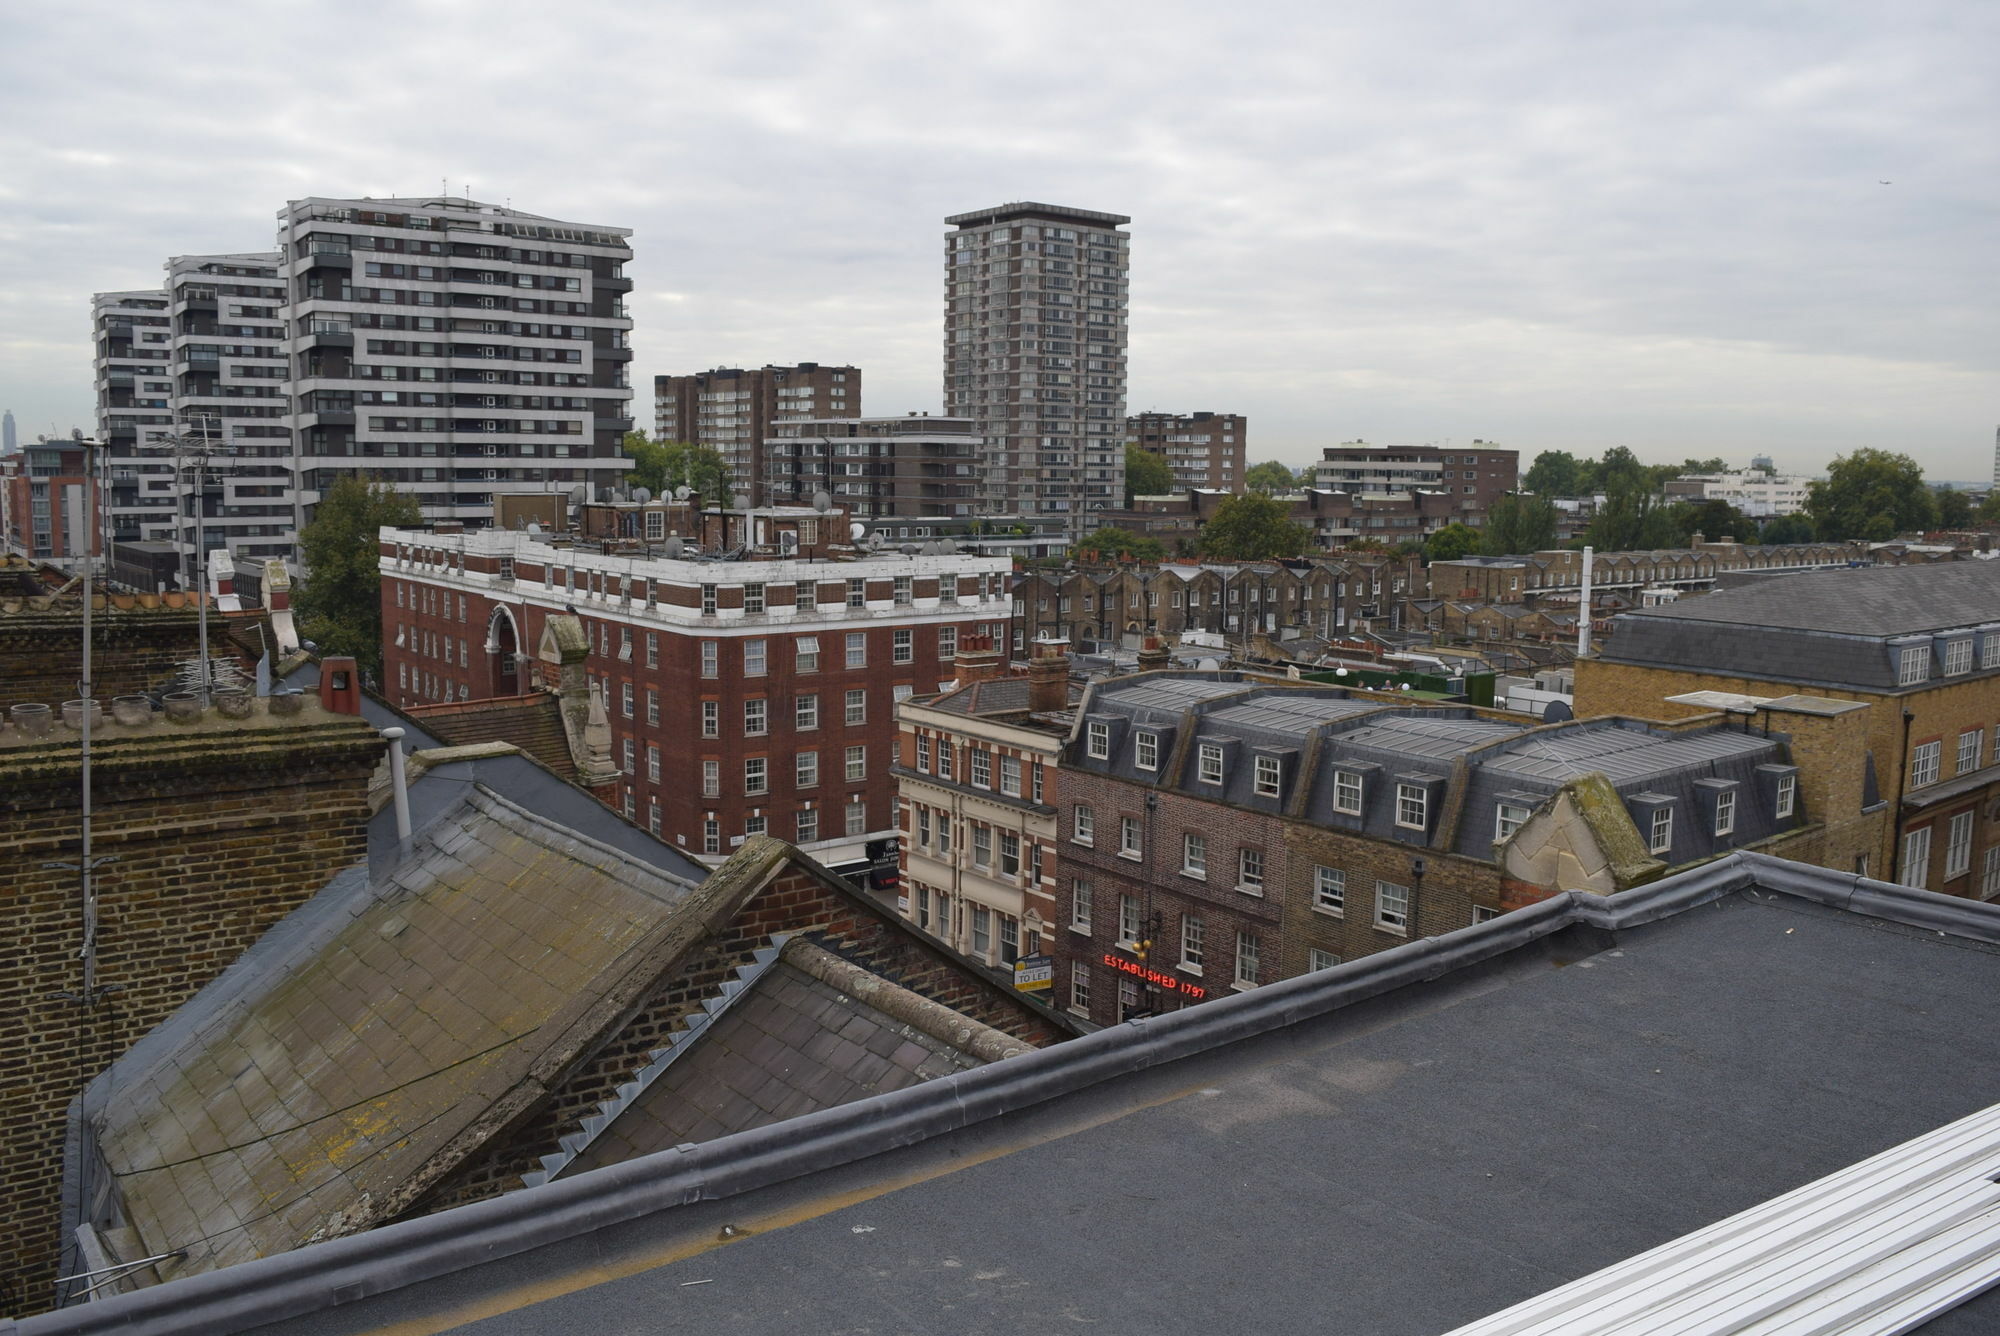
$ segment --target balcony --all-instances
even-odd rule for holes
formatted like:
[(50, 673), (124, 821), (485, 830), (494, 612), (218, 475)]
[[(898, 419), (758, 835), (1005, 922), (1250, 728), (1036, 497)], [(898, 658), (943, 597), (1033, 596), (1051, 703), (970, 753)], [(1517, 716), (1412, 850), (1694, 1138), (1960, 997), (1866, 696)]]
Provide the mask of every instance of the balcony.
[(629, 347), (622, 347), (598, 345), (594, 347), (594, 355), (599, 361), (618, 362), (630, 362), (633, 357), (633, 350)]
[(320, 245), (314, 245), (305, 258), (307, 267), (319, 267), (352, 270), (353, 258), (349, 248)]
[(601, 275), (593, 277), (593, 286), (596, 291), (622, 294), (632, 292), (634, 285), (633, 280), (622, 275), (610, 276)]
[(345, 322), (317, 321), (309, 323), (304, 336), (306, 348), (343, 348), (350, 349), (355, 345), (351, 326)]
[(302, 411), (299, 418), (299, 426), (308, 429), (316, 427), (343, 428), (353, 428), (355, 424), (355, 412), (351, 409), (335, 409), (309, 409)]
[(217, 295), (212, 288), (184, 287), (177, 290), (175, 294), (178, 304), (185, 309), (191, 311), (214, 311), (218, 309)]

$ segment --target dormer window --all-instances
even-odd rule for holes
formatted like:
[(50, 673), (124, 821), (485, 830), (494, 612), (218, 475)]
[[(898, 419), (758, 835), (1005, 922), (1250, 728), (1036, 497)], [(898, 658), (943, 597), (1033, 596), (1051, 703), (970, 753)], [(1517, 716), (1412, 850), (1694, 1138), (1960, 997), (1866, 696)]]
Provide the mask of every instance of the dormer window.
[(1946, 676), (1962, 675), (1971, 671), (1973, 664), (1973, 641), (1968, 637), (1949, 642), (1944, 648), (1943, 669)]
[(1223, 782), (1223, 748), (1217, 744), (1202, 743), (1199, 748), (1198, 771), (1198, 781), (1204, 784), (1220, 786)]
[(1920, 645), (1903, 646), (1899, 652), (1897, 685), (1915, 685), (1926, 681), (1929, 676), (1930, 652), (1928, 646)]
[(1282, 769), (1280, 761), (1275, 757), (1259, 755), (1255, 758), (1254, 779), (1254, 793), (1261, 797), (1276, 798), (1280, 796)]
[(1086, 725), (1087, 756), (1092, 759), (1108, 759), (1110, 752), (1110, 728), (1108, 723), (1092, 721)]
[(1335, 772), (1334, 798), (1333, 809), (1338, 814), (1360, 816), (1362, 811), (1363, 785), (1361, 773), (1341, 770)]
[(1158, 734), (1150, 731), (1140, 731), (1135, 734), (1134, 762), (1137, 768), (1155, 772), (1158, 768)]
[(1663, 806), (1652, 811), (1648, 834), (1648, 849), (1651, 854), (1664, 856), (1669, 853), (1672, 841), (1673, 814), (1671, 807)]
[(1422, 785), (1400, 782), (1397, 786), (1397, 800), (1395, 822), (1398, 827), (1420, 830), (1427, 829), (1428, 793)]

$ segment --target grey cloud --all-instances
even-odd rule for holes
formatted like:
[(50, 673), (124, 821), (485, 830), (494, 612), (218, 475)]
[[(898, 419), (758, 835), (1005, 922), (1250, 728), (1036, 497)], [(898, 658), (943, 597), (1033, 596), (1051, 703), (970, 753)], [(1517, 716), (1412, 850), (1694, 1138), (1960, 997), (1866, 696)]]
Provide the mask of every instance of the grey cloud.
[(440, 3), (246, 6), (201, 1), (154, 7), (87, 3), (12, 14), (0, 126), (0, 396), (31, 430), (89, 420), (88, 293), (154, 283), (167, 254), (267, 246), (282, 200), (306, 194), (427, 193), (440, 183), (563, 217), (635, 227), (639, 375), (731, 362), (851, 360), (864, 366), (870, 412), (937, 407), (942, 216), (1009, 197), (1050, 199), (1134, 215), (1132, 405), (1248, 412), (1254, 452), (1303, 461), (1321, 442), (1496, 437), (1529, 449), (1626, 443), (1655, 458), (1771, 449), (1798, 468), (1869, 443), (1911, 450), (1935, 476), (1982, 478), (2000, 405), (2000, 314), (1993, 258), (2000, 9), (1971, 3), (1865, 4), (1493, 4), (777, 5)]

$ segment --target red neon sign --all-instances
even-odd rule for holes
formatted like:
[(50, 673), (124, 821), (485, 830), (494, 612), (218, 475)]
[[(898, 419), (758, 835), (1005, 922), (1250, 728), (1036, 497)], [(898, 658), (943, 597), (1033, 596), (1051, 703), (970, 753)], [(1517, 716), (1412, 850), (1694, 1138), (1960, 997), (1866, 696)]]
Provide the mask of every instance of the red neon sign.
[(1134, 976), (1168, 991), (1177, 993), (1200, 1000), (1206, 998), (1206, 990), (1202, 987), (1176, 977), (1118, 957), (1107, 952), (1102, 958), (1104, 964), (1114, 969)]

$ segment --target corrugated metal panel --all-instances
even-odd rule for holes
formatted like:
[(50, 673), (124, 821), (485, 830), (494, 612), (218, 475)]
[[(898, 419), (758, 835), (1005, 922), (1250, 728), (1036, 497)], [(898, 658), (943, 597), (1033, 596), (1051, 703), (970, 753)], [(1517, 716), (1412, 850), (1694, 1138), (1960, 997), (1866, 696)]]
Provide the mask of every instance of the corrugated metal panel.
[(1713, 1225), (1464, 1327), (1449, 1336), (1829, 1336), (1888, 1336), (1909, 1331), (2000, 1280), (2000, 1108), (1995, 1106)]

